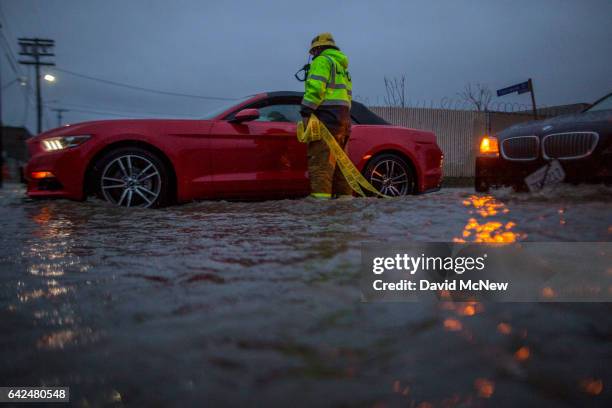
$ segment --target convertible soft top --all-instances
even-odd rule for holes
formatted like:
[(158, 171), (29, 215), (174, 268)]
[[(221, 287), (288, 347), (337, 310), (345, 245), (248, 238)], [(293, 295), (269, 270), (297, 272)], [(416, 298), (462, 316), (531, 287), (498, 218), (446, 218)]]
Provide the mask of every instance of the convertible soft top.
[[(352, 101), (351, 110), (351, 116), (358, 124), (369, 125), (390, 125), (390, 123), (381, 118), (362, 104), (360, 102)], [(293, 91), (278, 91), (274, 92), (268, 92), (267, 95), (270, 98), (291, 98), (302, 99), (304, 93)]]

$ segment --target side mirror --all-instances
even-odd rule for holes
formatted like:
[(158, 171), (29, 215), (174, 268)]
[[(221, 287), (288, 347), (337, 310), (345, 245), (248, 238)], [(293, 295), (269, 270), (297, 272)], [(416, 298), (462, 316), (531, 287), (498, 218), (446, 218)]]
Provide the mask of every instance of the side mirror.
[(233, 121), (234, 122), (239, 123), (251, 121), (259, 118), (260, 114), (258, 109), (244, 109), (235, 114)]

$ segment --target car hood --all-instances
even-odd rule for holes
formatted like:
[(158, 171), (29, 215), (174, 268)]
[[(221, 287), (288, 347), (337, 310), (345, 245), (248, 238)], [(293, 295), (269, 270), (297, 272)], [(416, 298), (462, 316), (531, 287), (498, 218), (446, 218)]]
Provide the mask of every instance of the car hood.
[[(82, 122), (71, 124), (48, 130), (36, 136), (29, 139), (29, 141), (35, 141), (43, 138), (65, 136), (70, 136), (87, 134), (91, 135), (106, 134), (111, 134), (118, 131), (127, 132), (134, 132), (143, 131), (156, 134), (161, 130), (167, 130), (177, 125), (185, 124), (187, 122), (194, 122), (197, 120), (189, 119), (120, 119), (118, 120), (106, 120)], [(202, 124), (208, 121), (200, 120), (196, 122)]]
[(595, 127), (606, 126), (612, 125), (612, 110), (578, 113), (558, 116), (542, 120), (536, 120), (517, 124), (505, 129), (496, 136), (503, 138), (522, 135), (533, 135), (540, 136), (545, 134), (562, 132), (573, 130), (588, 130)]

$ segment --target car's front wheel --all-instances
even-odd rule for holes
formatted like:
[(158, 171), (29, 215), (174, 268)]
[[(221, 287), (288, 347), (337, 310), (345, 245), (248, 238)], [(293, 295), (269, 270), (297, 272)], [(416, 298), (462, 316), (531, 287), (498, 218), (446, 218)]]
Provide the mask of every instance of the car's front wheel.
[(93, 181), (96, 185), (97, 196), (116, 206), (129, 207), (153, 208), (165, 205), (168, 201), (170, 179), (168, 171), (162, 160), (155, 154), (147, 150), (137, 147), (123, 147), (111, 151), (101, 158), (95, 166)]
[(381, 193), (390, 196), (401, 196), (413, 194), (415, 186), (415, 176), (409, 164), (403, 158), (398, 155), (390, 153), (386, 153), (375, 157), (369, 162), (365, 169), (364, 174), (367, 180)]

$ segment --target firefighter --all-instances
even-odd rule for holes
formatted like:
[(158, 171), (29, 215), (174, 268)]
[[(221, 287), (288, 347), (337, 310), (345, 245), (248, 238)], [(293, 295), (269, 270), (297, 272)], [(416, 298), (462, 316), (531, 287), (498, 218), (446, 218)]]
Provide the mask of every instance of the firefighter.
[[(352, 89), (351, 79), (348, 70), (348, 58), (336, 45), (331, 33), (322, 33), (312, 40), (309, 52), (313, 58), (305, 83), (305, 92), (301, 104), (301, 115), (306, 126), (309, 117), (313, 114), (327, 127), (338, 143), (345, 151), (349, 137), (351, 124), (350, 113)], [(323, 140), (308, 143), (308, 167), (311, 191), (311, 197), (323, 199), (328, 199), (333, 197), (352, 196), (352, 189), (346, 181), (327, 145)]]

